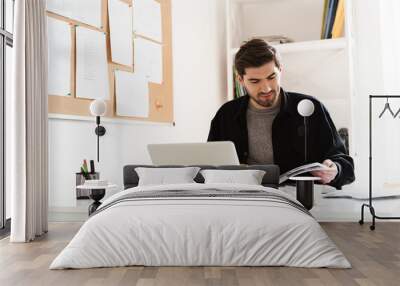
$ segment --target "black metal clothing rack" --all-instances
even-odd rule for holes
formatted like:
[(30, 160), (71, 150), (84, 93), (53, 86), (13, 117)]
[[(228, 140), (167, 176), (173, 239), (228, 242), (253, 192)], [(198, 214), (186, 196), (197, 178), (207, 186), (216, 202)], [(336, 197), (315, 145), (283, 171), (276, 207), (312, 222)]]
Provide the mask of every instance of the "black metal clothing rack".
[(378, 219), (385, 220), (396, 219), (400, 219), (400, 217), (385, 217), (376, 215), (375, 208), (373, 207), (372, 192), (372, 100), (375, 98), (387, 98), (385, 99), (394, 98), (400, 98), (400, 95), (370, 95), (369, 98), (369, 204), (363, 204), (361, 207), (361, 219), (359, 220), (359, 224), (363, 225), (364, 221), (364, 207), (368, 207), (372, 216), (372, 224), (370, 227), (371, 230), (375, 230), (375, 220)]

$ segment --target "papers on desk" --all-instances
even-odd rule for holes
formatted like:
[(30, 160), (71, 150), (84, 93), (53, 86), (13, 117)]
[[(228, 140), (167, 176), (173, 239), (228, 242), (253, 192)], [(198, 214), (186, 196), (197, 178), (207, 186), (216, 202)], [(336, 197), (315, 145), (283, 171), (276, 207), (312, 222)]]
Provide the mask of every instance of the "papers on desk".
[(76, 0), (46, 0), (47, 7), (46, 8), (47, 10), (62, 16), (90, 25), (101, 28), (101, 0), (84, 0), (80, 1)]
[(121, 116), (149, 117), (149, 95), (148, 82), (143, 74), (133, 73), (122, 71), (115, 71), (116, 99), (116, 113)]
[(84, 185), (86, 186), (97, 187), (107, 187), (109, 185), (107, 180), (94, 179), (92, 180), (85, 180), (85, 181)]
[(119, 64), (131, 66), (133, 65), (133, 44), (132, 21), (132, 7), (125, 3), (118, 0), (108, 0), (109, 21), (110, 29), (111, 55), (112, 61)]
[(157, 1), (151, 0), (135, 0), (134, 5), (133, 12), (134, 10), (133, 19), (133, 29), (136, 34), (147, 37), (162, 43), (161, 13), (161, 9), (160, 5)]
[(100, 32), (81, 27), (76, 27), (76, 97), (95, 99), (109, 99), (108, 67), (107, 60), (105, 33)]
[(48, 93), (51, 95), (67, 96), (71, 95), (71, 29), (69, 24), (63, 21), (58, 20), (51, 17), (47, 17), (48, 37)]

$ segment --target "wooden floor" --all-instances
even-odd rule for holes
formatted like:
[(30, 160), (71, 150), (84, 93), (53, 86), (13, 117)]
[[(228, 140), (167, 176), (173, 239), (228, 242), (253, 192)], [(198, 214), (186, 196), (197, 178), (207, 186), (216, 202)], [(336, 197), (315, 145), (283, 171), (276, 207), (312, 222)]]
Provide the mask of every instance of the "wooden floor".
[(52, 223), (48, 234), (42, 238), (28, 244), (10, 244), (7, 238), (0, 241), (0, 286), (13, 285), (66, 285), (70, 286), (81, 285), (138, 285), (142, 286), (165, 285), (169, 286), (188, 285), (280, 285), (382, 285), (386, 286), (395, 285), (400, 285), (400, 223), (390, 222), (378, 222), (377, 229), (373, 232), (369, 230), (368, 225), (361, 226), (356, 223), (322, 223), (323, 227), (349, 260), (354, 268), (348, 270), (334, 269), (312, 269), (281, 267), (137, 267), (107, 268), (83, 270), (48, 270), (49, 265), (54, 258), (59, 253), (80, 227), (81, 223)]

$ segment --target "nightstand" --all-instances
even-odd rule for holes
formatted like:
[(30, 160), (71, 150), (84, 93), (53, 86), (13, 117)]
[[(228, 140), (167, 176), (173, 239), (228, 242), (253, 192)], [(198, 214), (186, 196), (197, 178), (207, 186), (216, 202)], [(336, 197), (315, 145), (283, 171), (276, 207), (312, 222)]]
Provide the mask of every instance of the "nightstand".
[(305, 176), (297, 176), (295, 177), (291, 177), (288, 179), (295, 181), (296, 181), (296, 199), (308, 210), (312, 209), (314, 202), (314, 181), (319, 180), (321, 179), (319, 177)]
[(93, 212), (97, 211), (96, 210), (101, 204), (100, 200), (104, 197), (107, 189), (109, 189), (117, 187), (118, 186), (114, 184), (110, 184), (106, 186), (97, 186), (83, 185), (77, 186), (77, 188), (82, 189), (88, 189), (89, 191), (89, 196), (94, 202), (88, 207), (88, 211), (89, 217)]

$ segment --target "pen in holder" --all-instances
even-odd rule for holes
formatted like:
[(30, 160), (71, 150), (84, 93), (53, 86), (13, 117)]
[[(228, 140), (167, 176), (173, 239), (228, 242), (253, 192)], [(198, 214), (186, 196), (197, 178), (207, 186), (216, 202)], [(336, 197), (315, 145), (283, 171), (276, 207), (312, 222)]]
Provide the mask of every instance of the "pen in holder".
[[(80, 173), (76, 173), (76, 186), (83, 185), (87, 179), (88, 180), (99, 179), (100, 177), (99, 172), (91, 173), (86, 173), (78, 172)], [(89, 199), (89, 197), (90, 189), (84, 189), (76, 188), (76, 198), (79, 199)]]

